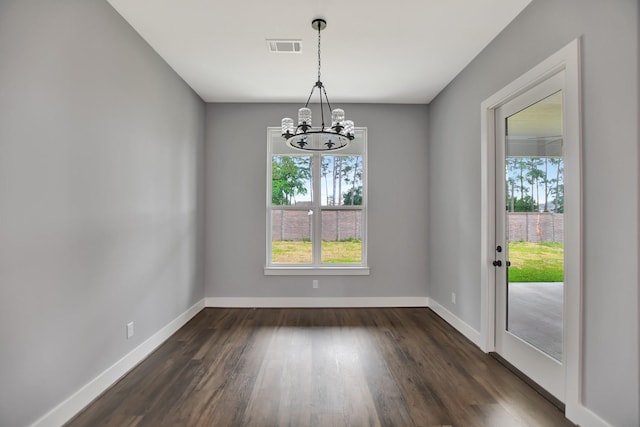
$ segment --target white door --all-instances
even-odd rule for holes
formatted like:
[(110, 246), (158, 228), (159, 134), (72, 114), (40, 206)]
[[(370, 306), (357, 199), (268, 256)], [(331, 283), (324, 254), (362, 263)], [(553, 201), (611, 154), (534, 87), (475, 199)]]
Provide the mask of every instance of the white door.
[(496, 146), (496, 190), (495, 258), (496, 296), (495, 349), (502, 357), (559, 400), (565, 402), (564, 341), (564, 251), (563, 102), (564, 70), (560, 72), (499, 107), (495, 112)]

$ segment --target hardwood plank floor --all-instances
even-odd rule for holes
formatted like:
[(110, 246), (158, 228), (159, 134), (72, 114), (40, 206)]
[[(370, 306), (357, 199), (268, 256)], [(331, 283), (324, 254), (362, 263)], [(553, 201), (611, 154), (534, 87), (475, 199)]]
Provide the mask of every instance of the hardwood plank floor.
[(426, 308), (293, 309), (209, 309), (202, 311), (138, 366), (66, 425), (71, 426), (340, 426), (544, 426), (573, 426), (555, 407), (495, 360), (481, 351), (430, 310)]

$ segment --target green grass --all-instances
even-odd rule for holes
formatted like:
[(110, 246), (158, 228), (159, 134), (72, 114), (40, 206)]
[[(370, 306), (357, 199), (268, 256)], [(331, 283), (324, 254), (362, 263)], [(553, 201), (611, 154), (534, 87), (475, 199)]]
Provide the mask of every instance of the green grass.
[(555, 242), (536, 243), (519, 241), (514, 242), (509, 242), (509, 258), (511, 265), (509, 268), (509, 282), (563, 282), (563, 244)]
[(322, 263), (362, 263), (362, 244), (360, 240), (353, 239), (349, 239), (344, 241), (322, 241)]
[[(322, 263), (360, 263), (362, 260), (362, 244), (360, 240), (352, 239), (348, 239), (343, 241), (322, 241)], [(303, 264), (312, 262), (312, 244), (308, 241), (272, 241), (272, 263), (280, 263)]]
[[(509, 243), (509, 257), (511, 264), (509, 271), (509, 282), (563, 282), (563, 244), (554, 242), (538, 243), (517, 241)], [(312, 243), (308, 241), (272, 241), (272, 263), (295, 264), (308, 264), (312, 262)], [(344, 241), (322, 241), (322, 263), (361, 263), (362, 245), (361, 240), (348, 239)]]
[(272, 262), (277, 263), (308, 264), (312, 262), (312, 243), (309, 241), (272, 241)]

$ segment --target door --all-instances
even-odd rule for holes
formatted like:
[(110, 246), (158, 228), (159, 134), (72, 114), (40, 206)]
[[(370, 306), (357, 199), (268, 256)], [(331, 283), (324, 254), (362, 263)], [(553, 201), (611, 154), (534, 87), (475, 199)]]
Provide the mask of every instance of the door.
[(563, 92), (564, 71), (555, 75), (496, 109), (496, 190), (495, 258), (496, 297), (495, 349), (502, 357), (559, 400), (564, 402), (565, 379), (564, 366), (564, 267)]

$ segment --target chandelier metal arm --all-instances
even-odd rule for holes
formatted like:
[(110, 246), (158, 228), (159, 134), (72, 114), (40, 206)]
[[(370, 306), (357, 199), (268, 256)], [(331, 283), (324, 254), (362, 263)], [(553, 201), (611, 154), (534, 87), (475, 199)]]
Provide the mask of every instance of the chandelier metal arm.
[(307, 108), (311, 99), (312, 96), (316, 87), (316, 85), (315, 84), (312, 88), (306, 103), (305, 106), (305, 108)]
[(323, 85), (321, 88), (321, 89), (324, 94), (328, 107), (329, 111), (331, 111), (334, 109), (331, 106), (330, 102), (329, 100), (325, 89)]
[(321, 116), (321, 129), (325, 129), (324, 110), (323, 104), (322, 93), (323, 86), (320, 86), (319, 93), (320, 108)]

